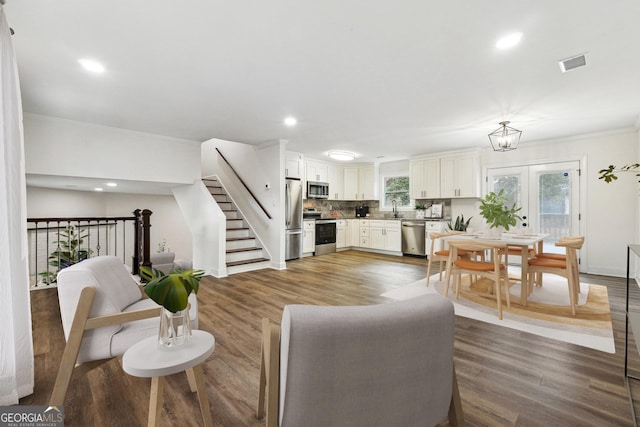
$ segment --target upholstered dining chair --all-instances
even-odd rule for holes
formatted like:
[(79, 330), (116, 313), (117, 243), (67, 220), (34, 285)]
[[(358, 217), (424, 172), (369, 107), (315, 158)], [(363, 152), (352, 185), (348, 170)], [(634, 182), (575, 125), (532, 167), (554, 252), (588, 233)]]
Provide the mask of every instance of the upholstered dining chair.
[[(463, 233), (464, 232), (452, 231), (447, 232), (433, 232), (429, 234), (431, 240), (430, 251), (428, 258), (428, 266), (427, 271), (426, 286), (429, 286), (432, 268), (432, 263), (439, 262), (439, 280), (442, 281), (443, 267), (449, 258), (449, 250), (445, 246), (445, 242), (442, 237)], [(461, 256), (467, 256), (468, 254), (461, 250), (458, 255)]]
[(585, 237), (579, 236), (574, 238), (564, 238), (555, 243), (555, 246), (565, 248), (564, 260), (560, 257), (541, 256), (529, 260), (529, 271), (528, 285), (530, 290), (533, 289), (534, 280), (538, 280), (541, 286), (543, 279), (543, 274), (548, 273), (558, 275), (567, 279), (572, 316), (576, 316), (576, 307), (580, 290), (579, 274), (577, 252), (583, 245)]
[[(509, 284), (508, 269), (508, 252), (506, 243), (471, 240), (449, 240), (450, 253), (449, 264), (450, 274), (454, 279), (454, 287), (456, 298), (459, 296), (462, 274), (468, 274), (472, 276), (488, 278), (492, 280), (492, 287), (496, 297), (498, 317), (501, 321), (503, 317), (502, 300), (502, 289), (504, 284), (505, 298), (507, 303), (507, 307), (510, 308)], [(459, 257), (459, 252), (462, 250), (466, 252), (483, 253), (489, 253), (489, 261), (474, 259), (464, 259)], [(448, 297), (449, 282), (451, 278), (447, 275), (444, 295)], [(504, 255), (504, 263), (501, 262)]]
[[(146, 296), (120, 259), (114, 256), (97, 256), (83, 261), (61, 270), (57, 277), (57, 288), (62, 322), (66, 343), (56, 380), (50, 399), (50, 406), (63, 405), (66, 394), (76, 365), (86, 371), (114, 357), (122, 355), (129, 347), (144, 338), (158, 334), (160, 306)], [(192, 328), (197, 329), (198, 324), (197, 311), (197, 301), (194, 293), (189, 298)]]
[(266, 413), (266, 427), (331, 426), (371, 427), (404, 426), (434, 426), (448, 418), (451, 426), (463, 426), (463, 416), (453, 363), (454, 311), (451, 301), (436, 294), (429, 294), (402, 301), (370, 306), (324, 306), (288, 305), (284, 309), (280, 328), (264, 318), (262, 322), (263, 336), (261, 357), (259, 397), (256, 416), (261, 419)]

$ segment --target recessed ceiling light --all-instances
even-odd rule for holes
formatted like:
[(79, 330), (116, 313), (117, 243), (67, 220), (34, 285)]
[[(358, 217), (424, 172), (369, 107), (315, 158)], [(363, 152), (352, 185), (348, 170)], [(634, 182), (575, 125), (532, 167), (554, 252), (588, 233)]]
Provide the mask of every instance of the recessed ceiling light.
[(296, 118), (292, 117), (286, 117), (284, 121), (285, 125), (289, 126), (293, 126), (297, 124), (297, 122)]
[(505, 36), (501, 38), (497, 41), (496, 46), (499, 49), (506, 49), (514, 46), (518, 44), (521, 39), (523, 34), (520, 32), (515, 32)]
[(105, 71), (105, 70), (104, 66), (100, 63), (94, 60), (83, 58), (84, 59), (79, 59), (78, 62), (87, 70), (96, 73), (101, 73)]
[(350, 152), (346, 151), (339, 151), (331, 150), (333, 151), (329, 151), (327, 155), (331, 158), (335, 160), (344, 161), (350, 161), (354, 160), (356, 156), (355, 153)]
[(100, 192), (104, 191), (103, 188), (97, 187), (93, 189), (95, 190), (93, 191)]
[(106, 185), (110, 187), (117, 187), (117, 183), (113, 182), (107, 182)]

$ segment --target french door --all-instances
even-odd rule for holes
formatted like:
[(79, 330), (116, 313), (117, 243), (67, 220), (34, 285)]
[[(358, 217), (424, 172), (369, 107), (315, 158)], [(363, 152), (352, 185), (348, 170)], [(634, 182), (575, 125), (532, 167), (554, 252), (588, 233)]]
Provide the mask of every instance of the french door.
[(510, 204), (515, 203), (522, 208), (519, 215), (524, 219), (516, 226), (520, 228), (525, 228), (531, 232), (549, 234), (549, 238), (545, 239), (544, 248), (545, 252), (563, 252), (561, 248), (557, 248), (553, 245), (560, 237), (579, 234), (579, 210), (580, 206), (579, 197), (579, 161), (553, 163), (503, 168), (492, 168), (487, 170), (487, 190), (497, 192), (502, 189)]

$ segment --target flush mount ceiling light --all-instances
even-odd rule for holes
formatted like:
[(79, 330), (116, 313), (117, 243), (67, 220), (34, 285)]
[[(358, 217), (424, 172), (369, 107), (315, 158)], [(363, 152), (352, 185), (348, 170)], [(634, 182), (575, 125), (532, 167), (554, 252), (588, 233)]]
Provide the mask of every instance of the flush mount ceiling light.
[(511, 127), (507, 126), (510, 122), (508, 121), (504, 121), (499, 123), (501, 127), (490, 133), (488, 136), (490, 140), (493, 150), (501, 152), (515, 150), (518, 145), (522, 131), (516, 129)]
[(505, 36), (501, 38), (497, 41), (496, 46), (499, 49), (507, 49), (516, 45), (519, 43), (522, 37), (522, 32), (515, 32)]
[(78, 60), (79, 63), (87, 70), (96, 73), (101, 73), (105, 71), (105, 70), (104, 66), (100, 63), (94, 60), (85, 58), (83, 58)]
[(296, 118), (292, 117), (286, 117), (284, 121), (285, 125), (289, 126), (293, 126), (297, 124), (297, 122)]
[(339, 151), (331, 150), (333, 151), (329, 151), (327, 155), (331, 158), (335, 160), (344, 161), (350, 161), (354, 160), (356, 156), (355, 153), (350, 152), (346, 151)]
[(117, 187), (117, 183), (113, 182), (107, 182), (106, 185), (110, 187)]

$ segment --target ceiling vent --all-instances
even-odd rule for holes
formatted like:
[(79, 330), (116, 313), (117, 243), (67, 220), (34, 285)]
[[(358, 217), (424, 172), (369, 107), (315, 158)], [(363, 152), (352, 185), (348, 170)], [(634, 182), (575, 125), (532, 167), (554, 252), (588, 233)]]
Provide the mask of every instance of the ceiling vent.
[(586, 54), (582, 54), (577, 56), (569, 58), (559, 61), (560, 68), (563, 73), (581, 67), (586, 66)]

